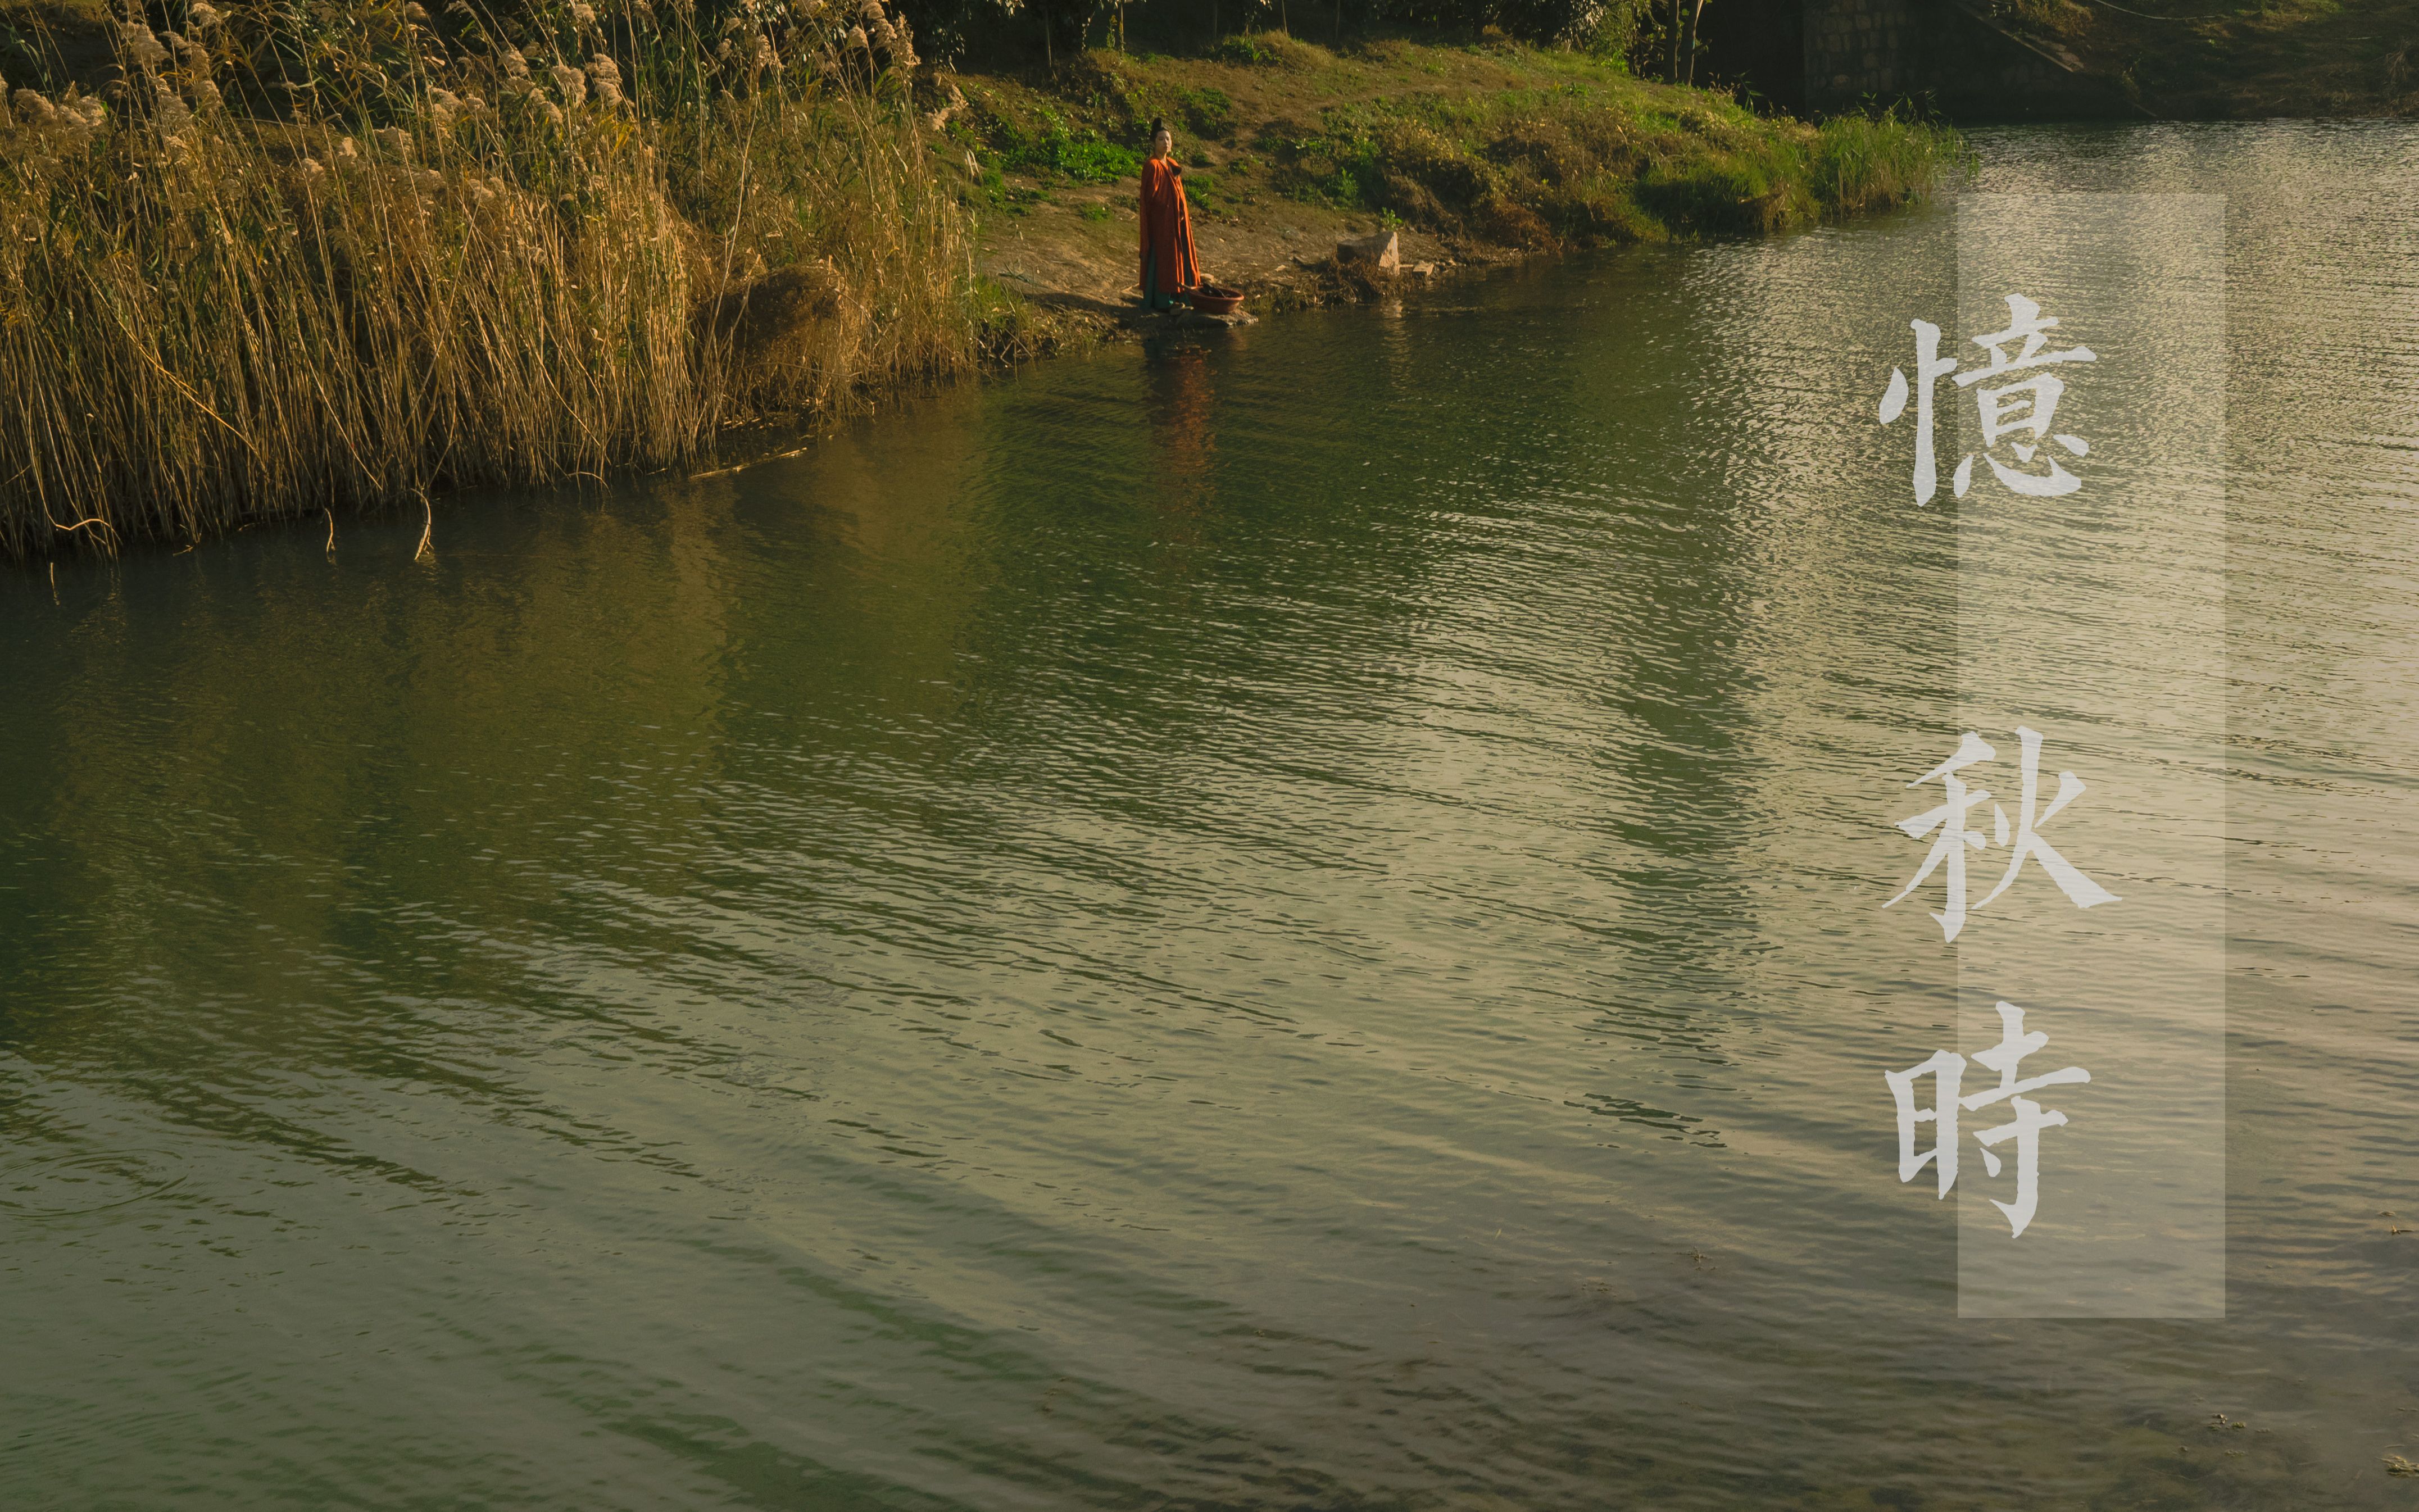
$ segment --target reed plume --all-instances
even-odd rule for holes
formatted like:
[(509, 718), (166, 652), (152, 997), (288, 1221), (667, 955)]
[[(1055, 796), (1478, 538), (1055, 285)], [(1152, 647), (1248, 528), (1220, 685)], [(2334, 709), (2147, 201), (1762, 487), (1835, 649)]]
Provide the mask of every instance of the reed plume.
[(109, 97), (17, 90), (0, 125), (0, 553), (203, 537), (252, 519), (406, 501), (468, 483), (532, 484), (687, 458), (728, 424), (777, 411), (829, 409), (871, 388), (968, 365), (983, 339), (965, 214), (935, 171), (912, 94), (913, 34), (875, 0), (840, 12), (820, 0), (746, 4), (706, 36), (688, 0), (527, 6), (507, 18), (455, 0), (440, 20), (414, 3), (359, 0), (341, 8), (184, 6), (181, 32), (125, 23)]

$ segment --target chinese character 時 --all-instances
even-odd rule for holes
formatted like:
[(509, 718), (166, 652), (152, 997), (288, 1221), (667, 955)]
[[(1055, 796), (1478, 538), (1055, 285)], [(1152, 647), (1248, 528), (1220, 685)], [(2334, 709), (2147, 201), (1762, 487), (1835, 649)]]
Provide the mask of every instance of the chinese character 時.
[[(1909, 322), (1917, 339), (1916, 379), (1911, 391), (1905, 372), (1894, 366), (1877, 414), (1883, 425), (1893, 424), (1904, 413), (1911, 392), (1916, 403), (1916, 453), (1912, 485), (1918, 506), (1929, 502), (1937, 490), (1934, 389), (1939, 378), (1952, 375), (1956, 386), (1973, 390), (1983, 447), (1981, 458), (2002, 484), (2021, 496), (2054, 497), (2076, 491), (2082, 481), (2064, 468), (2048, 447), (2053, 444), (2076, 456), (2088, 455), (2089, 446), (2079, 435), (2052, 429), (2066, 381), (2044, 369), (2056, 364), (2097, 362), (2096, 354), (2083, 346), (2050, 350), (2047, 332), (2060, 323), (2025, 295), (2007, 294), (2008, 327), (1971, 340), (1988, 353), (1988, 365), (1960, 373), (1956, 360), (1938, 356), (1940, 328), (1919, 318)], [(1954, 496), (1962, 500), (1970, 489), (1975, 456), (1962, 456), (1951, 478)]]
[[(1943, 1049), (1909, 1071), (1884, 1072), (1896, 1107), (1902, 1183), (1912, 1180), (1928, 1163), (1935, 1167), (1936, 1196), (1945, 1197), (1959, 1177), (1959, 1116), (2005, 1100), (2012, 1116), (2009, 1121), (1974, 1134), (1989, 1176), (1996, 1178), (2003, 1167), (1994, 1147), (2013, 1143), (2017, 1165), (2014, 1201), (1990, 1200), (2011, 1224), (2011, 1237), (2020, 1237), (2037, 1212), (2040, 1136), (2044, 1130), (2070, 1122), (2062, 1110), (2045, 1109), (2026, 1094), (2056, 1086), (2089, 1083), (2089, 1072), (2075, 1065), (2028, 1079), (2017, 1075), (2022, 1058), (2045, 1047), (2047, 1035), (2024, 1030), (2024, 1010), (2003, 999), (1995, 1005), (2003, 1028), (1999, 1043), (1972, 1057), (1974, 1062), (1999, 1073), (1999, 1085), (1961, 1096), (1966, 1058)], [(1934, 1081), (1932, 1106), (1918, 1104), (1915, 1084), (1928, 1075)], [(1918, 1151), (1918, 1124), (1934, 1124), (1932, 1148)]]

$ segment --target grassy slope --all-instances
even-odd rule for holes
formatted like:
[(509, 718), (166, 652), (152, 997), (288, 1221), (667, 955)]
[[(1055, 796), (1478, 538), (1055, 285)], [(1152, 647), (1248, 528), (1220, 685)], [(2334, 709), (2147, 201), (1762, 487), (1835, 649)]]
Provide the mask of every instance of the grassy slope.
[(1409, 256), (1477, 262), (1561, 246), (1705, 234), (1768, 232), (1904, 202), (1955, 163), (1954, 136), (1903, 122), (1848, 118), (1817, 127), (1747, 113), (1718, 95), (1640, 81), (1587, 54), (1494, 43), (1462, 46), (1384, 39), (1340, 52), (1269, 34), (1231, 39), (1212, 57), (1170, 57), (1094, 52), (1054, 76), (962, 76), (967, 107), (948, 130), (979, 167), (985, 264), (1027, 291), (1039, 285), (1110, 304), (1133, 280), (1132, 177), (1148, 120), (1164, 116), (1178, 134), (1206, 267), (1285, 301), (1303, 258), (1327, 253), (1334, 238), (1389, 224), (1404, 229)]
[(2091, 70), (2116, 80), (2159, 115), (2191, 118), (2250, 118), (2273, 116), (2408, 116), (2419, 114), (2419, 0), (2121, 0), (2122, 9), (2093, 0), (2021, 0), (2012, 21), (2019, 28), (2056, 40), (2077, 54)]

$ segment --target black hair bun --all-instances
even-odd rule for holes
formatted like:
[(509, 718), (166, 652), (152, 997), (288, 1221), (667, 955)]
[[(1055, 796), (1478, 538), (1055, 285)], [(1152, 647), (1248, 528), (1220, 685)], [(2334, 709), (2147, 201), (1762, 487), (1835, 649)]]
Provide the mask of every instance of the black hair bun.
[(1163, 117), (1154, 117), (1150, 123), (1149, 129), (1150, 134), (1154, 136), (1168, 130)]

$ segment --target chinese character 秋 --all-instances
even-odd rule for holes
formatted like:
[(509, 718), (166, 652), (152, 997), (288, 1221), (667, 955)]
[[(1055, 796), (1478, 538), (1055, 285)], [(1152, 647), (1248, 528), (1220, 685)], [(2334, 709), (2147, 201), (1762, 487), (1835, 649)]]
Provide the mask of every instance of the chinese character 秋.
[[(1917, 874), (1882, 907), (1887, 908), (1904, 899), (1937, 870), (1945, 872), (1945, 907), (1930, 916), (1943, 928), (1945, 941), (1955, 941), (1970, 914), (1995, 900), (2014, 882), (2026, 858), (2032, 858), (2079, 909), (2121, 901), (2074, 867), (2041, 835), (2040, 830), (2088, 789), (2072, 772), (2058, 773), (2058, 793), (2045, 810), (2038, 807), (2038, 774), (2042, 736), (2028, 727), (2018, 726), (2021, 752), (2019, 814), (2012, 830), (2003, 806), (1992, 804), (1993, 832), (1989, 837), (1966, 825), (1966, 812), (1991, 797), (1987, 790), (1972, 787), (1958, 774), (1970, 765), (1996, 759), (1995, 749), (1971, 731), (1964, 733), (1954, 754), (1907, 785), (1911, 788), (1938, 779), (1947, 794), (1941, 805), (1897, 822), (1896, 827), (1917, 841), (1940, 830)], [(1999, 882), (1982, 900), (1969, 905), (1966, 901), (1965, 850), (1987, 850), (1995, 845), (2009, 847), (2009, 860)]]
[(1969, 789), (1956, 773), (1974, 763), (1994, 760), (1995, 752), (1974, 733), (1967, 731), (1951, 757), (1907, 785), (1913, 787), (1936, 779), (1942, 780), (1948, 796), (1941, 806), (1899, 822), (1897, 827), (1918, 841), (1937, 827), (1941, 830), (1916, 876), (1883, 906), (1894, 906), (1946, 862), (1946, 907), (1932, 916), (1944, 929), (1944, 939), (1953, 941), (1964, 927), (1965, 917), (1965, 848), (1983, 849), (1988, 844), (1982, 833), (1965, 827), (1965, 810), (1989, 798), (1988, 790)]
[[(1973, 907), (1980, 909), (2000, 895), (2014, 880), (2027, 856), (2036, 860), (2077, 908), (2088, 909), (2101, 903), (2121, 901), (2077, 870), (2040, 836), (2038, 830), (2087, 790), (2086, 784), (2072, 772), (2059, 772), (2057, 795), (2045, 810), (2036, 811), (2038, 771), (2042, 737), (2039, 733), (2021, 725), (2016, 730), (2021, 745), (2021, 792), (2019, 816), (2007, 870), (1994, 890)], [(2010, 843), (2004, 810), (1995, 805), (1994, 813), (1999, 843)]]

